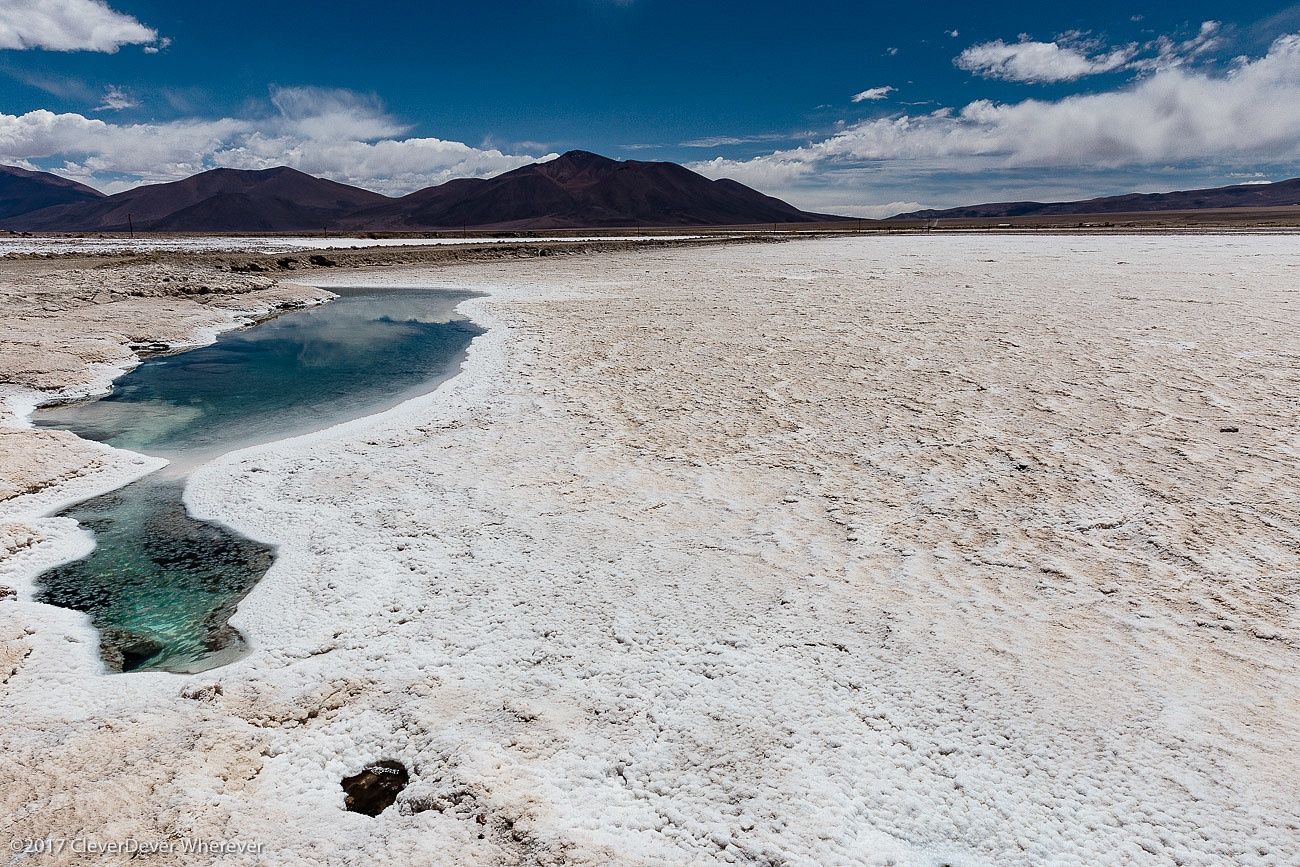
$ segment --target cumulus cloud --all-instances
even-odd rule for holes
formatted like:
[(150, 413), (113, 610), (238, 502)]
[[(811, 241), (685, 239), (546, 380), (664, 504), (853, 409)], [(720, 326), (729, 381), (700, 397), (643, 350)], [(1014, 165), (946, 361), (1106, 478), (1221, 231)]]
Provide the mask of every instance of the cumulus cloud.
[(1056, 101), (1032, 100), (1005, 104), (979, 99), (958, 110), (944, 109), (924, 115), (904, 115), (854, 124), (819, 142), (742, 162), (719, 160), (698, 164), (714, 177), (730, 172), (787, 180), (808, 175), (824, 165), (844, 162), (934, 159), (978, 159), (991, 164), (1018, 166), (1146, 165), (1202, 159), (1230, 165), (1268, 160), (1274, 163), (1300, 159), (1300, 34), (1278, 38), (1266, 56), (1242, 62), (1223, 75), (1179, 66), (1161, 69), (1120, 90), (1067, 97)]
[(0, 5), (0, 49), (43, 49), (59, 51), (90, 51), (114, 53), (123, 45), (138, 44), (147, 45), (155, 49), (160, 45), (158, 33), (130, 16), (113, 10), (102, 0), (5, 0)]
[(408, 128), (387, 115), (378, 97), (346, 90), (311, 87), (271, 87), (270, 101), (283, 120), (307, 138), (372, 140), (393, 137), (405, 133)]
[(1222, 45), (1221, 23), (1213, 21), (1204, 21), (1195, 35), (1181, 41), (1163, 36), (1144, 44), (1132, 43), (1121, 46), (1108, 46), (1086, 33), (1075, 31), (1063, 34), (1051, 42), (1035, 41), (1024, 35), (1016, 44), (997, 40), (970, 46), (953, 60), (957, 67), (985, 78), (1039, 84), (1078, 80), (1084, 77), (1121, 70), (1147, 72), (1181, 66), (1202, 58)]
[(1178, 64), (1157, 69), (1120, 89), (1053, 100), (1026, 100), (1009, 104), (977, 99), (963, 107), (863, 121), (802, 146), (744, 160), (717, 158), (690, 166), (710, 177), (729, 177), (800, 202), (803, 206), (826, 208), (816, 190), (829, 188), (827, 181), (850, 169), (871, 169), (873, 179), (860, 180), (862, 190), (886, 178), (908, 175), (913, 197), (935, 177), (993, 172), (1051, 170), (1060, 176), (1097, 171), (1154, 170), (1198, 164), (1215, 167), (1216, 173), (1238, 169), (1255, 171), (1273, 165), (1286, 172), (1300, 159), (1300, 33), (1279, 38), (1263, 57), (1241, 61), (1225, 72)]
[(344, 91), (309, 88), (275, 88), (271, 94), (272, 116), (259, 118), (227, 118), (144, 124), (117, 124), (73, 113), (56, 114), (42, 109), (21, 115), (0, 114), (0, 162), (63, 160), (58, 173), (112, 192), (140, 183), (171, 181), (215, 167), (259, 169), (282, 165), (395, 196), (456, 177), (486, 177), (536, 161), (537, 156), (512, 154), (429, 137), (404, 137), (407, 129), (385, 113), (375, 98)]
[(896, 91), (896, 88), (892, 86), (880, 86), (859, 92), (852, 97), (851, 101), (854, 103), (860, 103), (866, 101), (879, 101), (887, 98), (889, 94)]
[(865, 205), (859, 204), (833, 205), (827, 209), (837, 215), (855, 217), (866, 219), (884, 219), (902, 213), (906, 213), (924, 209), (923, 205), (914, 201), (893, 201), (885, 203)]
[(953, 61), (959, 68), (989, 78), (1032, 83), (1046, 83), (1076, 80), (1083, 77), (1111, 71), (1125, 67), (1137, 53), (1136, 45), (1115, 48), (1107, 52), (1090, 56), (1078, 48), (1053, 42), (1041, 42), (1025, 40), (1011, 44), (998, 40), (968, 47)]

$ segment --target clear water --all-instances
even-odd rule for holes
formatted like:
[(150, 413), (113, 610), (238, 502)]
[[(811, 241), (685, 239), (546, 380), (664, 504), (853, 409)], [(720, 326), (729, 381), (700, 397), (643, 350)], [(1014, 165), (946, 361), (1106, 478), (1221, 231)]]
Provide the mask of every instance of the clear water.
[(452, 311), (472, 293), (437, 290), (336, 290), (343, 297), (325, 306), (285, 315), (243, 331), (224, 334), (214, 345), (147, 360), (115, 383), (112, 393), (96, 401), (37, 410), (36, 425), (71, 430), (83, 437), (170, 459), (170, 466), (133, 484), (64, 511), (93, 532), (98, 546), (88, 558), (49, 571), (38, 578), (40, 601), (87, 612), (100, 633), (102, 654), (110, 669), (196, 671), (227, 661), (241, 651), (242, 639), (226, 624), (236, 605), (271, 565), (274, 552), (221, 526), (190, 519), (181, 501), (185, 475), (198, 464), (238, 447), (277, 440), (377, 412), (430, 390), (457, 370), (468, 343), (482, 331)]

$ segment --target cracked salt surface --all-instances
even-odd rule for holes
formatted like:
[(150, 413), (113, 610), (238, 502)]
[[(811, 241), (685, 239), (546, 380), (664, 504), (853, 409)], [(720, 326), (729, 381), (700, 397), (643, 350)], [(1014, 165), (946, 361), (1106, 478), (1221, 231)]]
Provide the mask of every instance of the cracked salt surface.
[[(407, 276), (494, 292), (463, 307), (490, 330), (472, 345), (465, 371), (431, 396), (326, 433), (238, 453), (196, 473), (190, 507), (280, 547), (280, 558), (232, 621), (256, 648), (243, 662), (184, 682), (158, 674), (96, 679), (66, 653), (73, 627), (41, 610), (4, 692), (0, 795), (11, 834), (64, 836), (111, 821), (115, 833), (263, 841), (258, 863), (547, 864), (1290, 864), (1300, 847), (1300, 681), (1295, 600), (1300, 544), (1296, 353), (1291, 238), (960, 237), (852, 239), (456, 267)], [(340, 782), (381, 757), (403, 763), (412, 778), (394, 806), (375, 818), (344, 812)]]

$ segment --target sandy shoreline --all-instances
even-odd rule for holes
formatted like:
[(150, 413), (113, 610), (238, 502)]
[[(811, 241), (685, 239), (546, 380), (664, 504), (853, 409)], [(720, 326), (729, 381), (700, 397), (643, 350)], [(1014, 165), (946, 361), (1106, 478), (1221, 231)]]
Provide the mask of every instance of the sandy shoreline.
[[(264, 844), (263, 854), (221, 863), (457, 863), (1284, 864), (1300, 837), (1300, 644), (1295, 602), (1300, 520), (1293, 251), (1286, 238), (1014, 237), (856, 238), (329, 273), (333, 285), (444, 285), (490, 291), (464, 308), (490, 331), (472, 345), (464, 372), (428, 397), (330, 431), (239, 453), (199, 471), (186, 497), (193, 509), (281, 547), (281, 557), (235, 618), (256, 651), (238, 664), (200, 675), (99, 676), (76, 614), (0, 599), (0, 810), (6, 835), (33, 837), (236, 839)], [(338, 779), (381, 757), (401, 759), (414, 776), (398, 807), (377, 819), (344, 813)], [(105, 352), (87, 339), (65, 349), (68, 387), (85, 387), (122, 356)], [(166, 303), (177, 331), (237, 314)], [(31, 568), (51, 547), (29, 542), (0, 569)], [(243, 312), (276, 296), (266, 287), (239, 296)]]

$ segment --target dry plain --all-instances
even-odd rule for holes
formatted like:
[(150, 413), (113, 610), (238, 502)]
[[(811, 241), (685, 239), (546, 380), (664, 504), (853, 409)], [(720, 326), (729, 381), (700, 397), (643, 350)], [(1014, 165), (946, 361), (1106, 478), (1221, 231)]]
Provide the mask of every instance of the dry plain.
[[(8, 423), (0, 578), (18, 596), (0, 601), (0, 834), (17, 839), (245, 841), (260, 851), (217, 855), (140, 854), (132, 863), (401, 864), (1290, 864), (1300, 847), (1300, 262), (1292, 235), (932, 235), (822, 239), (293, 274), (300, 284), (446, 286), (487, 292), (463, 309), (487, 328), (459, 374), (436, 391), (384, 414), (309, 436), (229, 455), (198, 471), (186, 497), (194, 512), (281, 547), (234, 621), (255, 650), (239, 663), (188, 677), (159, 673), (105, 676), (80, 616), (30, 602), (30, 578), (41, 567), (86, 547), (56, 505), (122, 481), (148, 463)], [(240, 277), (216, 302), (164, 292), (150, 314), (133, 313), (131, 295), (95, 304), (120, 314), (119, 328), (74, 302), (11, 288), (0, 300), (80, 337), (22, 344), (28, 388), (100, 386), (129, 343), (199, 339), (240, 317), (322, 294), (269, 279)], [(381, 757), (403, 761), (413, 780), (396, 805), (377, 819), (344, 812), (340, 778)], [(56, 262), (39, 291), (72, 297), (75, 279)], [(15, 855), (9, 863), (84, 863), (72, 853)]]

